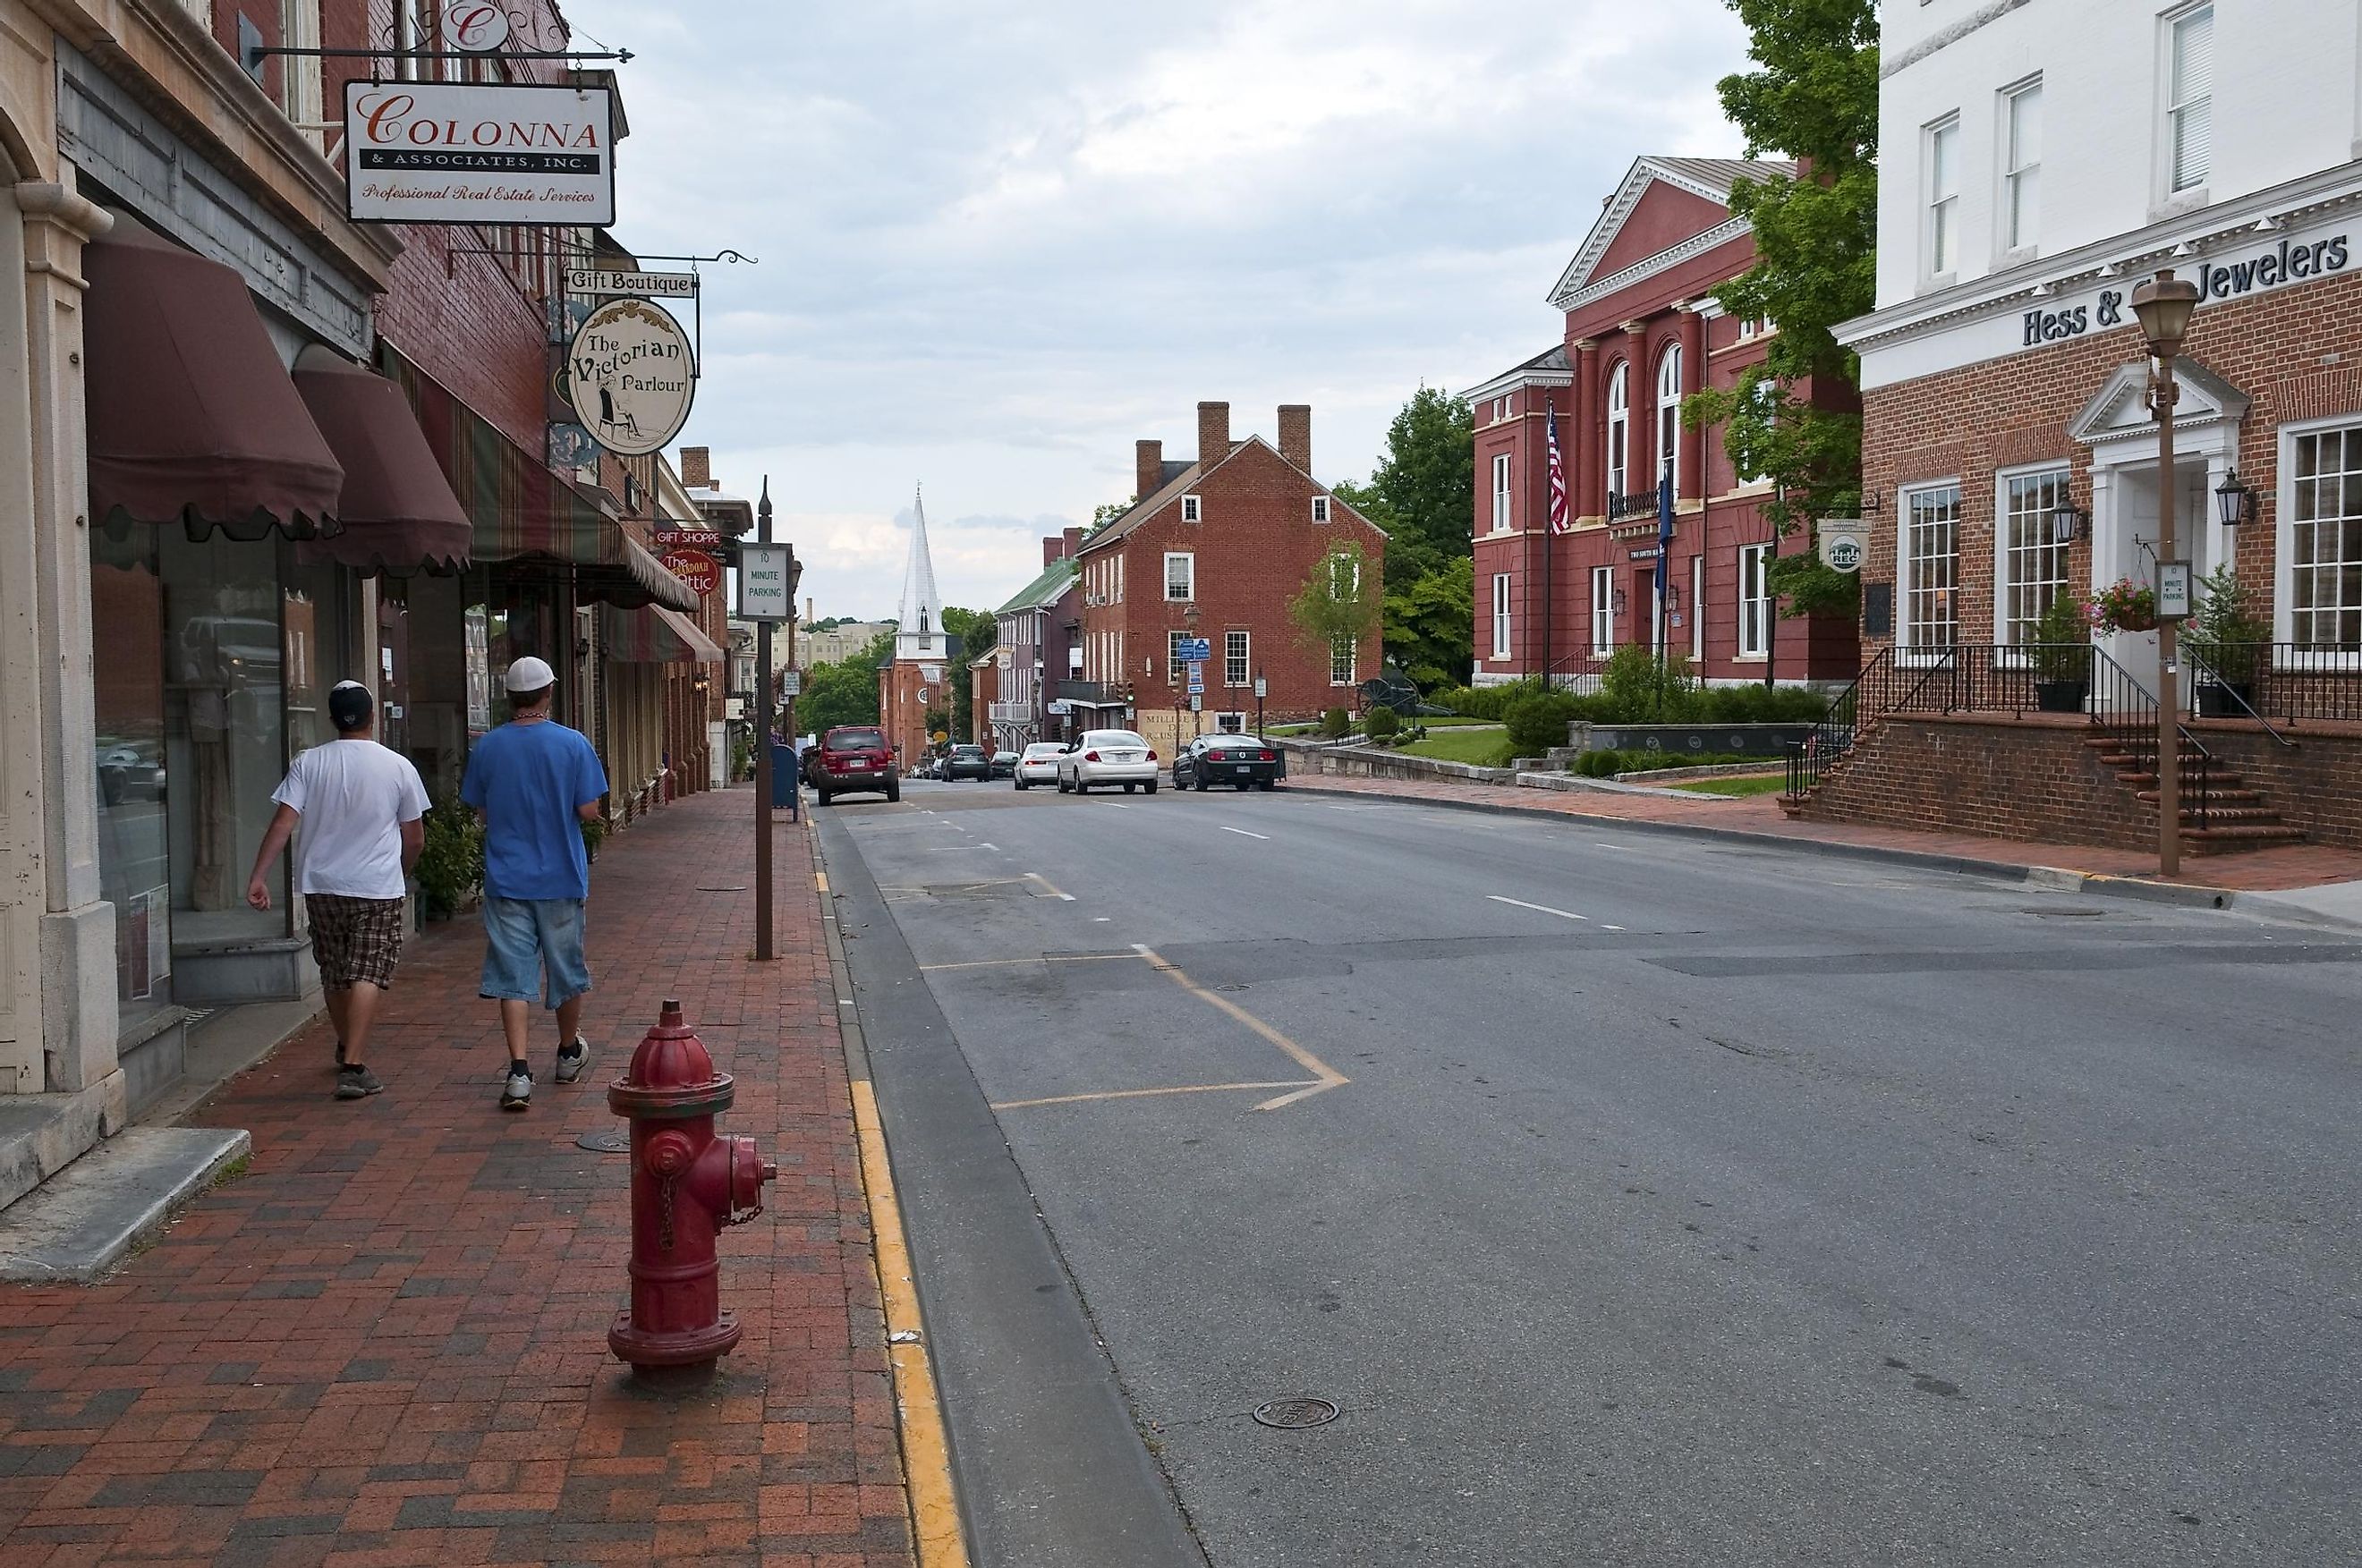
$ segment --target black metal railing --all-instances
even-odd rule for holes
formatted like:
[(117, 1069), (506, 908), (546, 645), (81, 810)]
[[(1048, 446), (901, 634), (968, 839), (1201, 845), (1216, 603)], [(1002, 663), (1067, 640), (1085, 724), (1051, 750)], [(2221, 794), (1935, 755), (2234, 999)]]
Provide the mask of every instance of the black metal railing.
[(1601, 689), (1606, 665), (1605, 659), (1586, 652), (1568, 656), (1552, 663), (1546, 673), (1545, 685), (1549, 689), (1564, 690), (1579, 696), (1594, 696)]
[[(2286, 642), (2202, 645), (2190, 639), (2183, 644), (2194, 675), (2190, 683), (2192, 711), (2204, 718), (2249, 718), (2269, 729), (2274, 719), (2298, 729), (2307, 723), (2362, 723), (2362, 648)], [(2272, 730), (2283, 744), (2294, 744)]]
[(1882, 714), (1896, 710), (1897, 705), (1914, 699), (1922, 686), (1940, 674), (1944, 658), (1927, 669), (1898, 663), (1896, 648), (1882, 648), (1832, 702), (1805, 740), (1789, 744), (1786, 795), (1795, 798), (1809, 794), (1827, 769), (1852, 749), (1860, 733)]
[[(2092, 724), (2112, 747), (2114, 757), (2133, 759), (2154, 777), (2158, 774), (2160, 754), (2159, 703), (2157, 695), (2108, 655), (2094, 649), (2090, 699)], [(2213, 755), (2186, 727), (2176, 723), (2180, 808), (2201, 830), (2212, 825), (2217, 770)]]
[(1657, 488), (1652, 487), (1643, 491), (1608, 495), (1606, 502), (1606, 520), (1612, 522), (1625, 518), (1641, 516), (1655, 517), (1659, 503)]

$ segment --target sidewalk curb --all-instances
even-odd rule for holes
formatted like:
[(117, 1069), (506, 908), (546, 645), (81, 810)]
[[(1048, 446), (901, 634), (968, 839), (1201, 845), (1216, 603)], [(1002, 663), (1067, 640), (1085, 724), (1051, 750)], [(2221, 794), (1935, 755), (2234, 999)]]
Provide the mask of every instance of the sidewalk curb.
[(1525, 817), (1612, 828), (1904, 866), (2092, 895), (2190, 907), (2225, 910), (2238, 906), (2239, 895), (2232, 891), (2193, 884), (2156, 883), (2130, 877), (1884, 846), (1855, 844), (1697, 824), (1562, 812), (1513, 801), (1491, 801), (1386, 795), (1379, 792), (1308, 784), (1291, 780), (1286, 787), (1299, 793), (1363, 799), (1380, 799), (1485, 814)]
[(919, 1568), (967, 1568), (969, 1561), (962, 1512), (952, 1478), (948, 1436), (885, 1137), (858, 1019), (854, 992), (816, 828), (805, 828), (831, 984), (836, 1002), (862, 1178), (872, 1230), (874, 1266), (880, 1290), (901, 1441), (904, 1476)]

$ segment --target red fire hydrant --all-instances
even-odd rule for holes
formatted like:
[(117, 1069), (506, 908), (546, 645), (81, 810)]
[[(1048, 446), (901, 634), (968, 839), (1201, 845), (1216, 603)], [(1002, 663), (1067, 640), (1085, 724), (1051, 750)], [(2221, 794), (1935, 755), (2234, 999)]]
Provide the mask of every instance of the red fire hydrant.
[(631, 1122), (632, 1219), (631, 1304), (610, 1329), (610, 1349), (641, 1374), (701, 1374), (739, 1342), (742, 1329), (732, 1314), (720, 1309), (716, 1239), (721, 1229), (760, 1214), (761, 1184), (777, 1178), (777, 1165), (761, 1160), (753, 1138), (714, 1134), (714, 1115), (734, 1104), (733, 1078), (715, 1071), (708, 1049), (686, 1023), (679, 1002), (668, 999), (658, 1022), (636, 1048), (624, 1078), (608, 1090), (610, 1108)]

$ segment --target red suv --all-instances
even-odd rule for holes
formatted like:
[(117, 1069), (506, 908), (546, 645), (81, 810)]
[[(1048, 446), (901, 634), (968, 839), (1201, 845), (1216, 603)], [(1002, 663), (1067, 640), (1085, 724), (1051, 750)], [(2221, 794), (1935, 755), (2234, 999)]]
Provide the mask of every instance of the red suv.
[(806, 776), (813, 785), (819, 806), (829, 806), (835, 795), (851, 792), (881, 791), (889, 802), (900, 801), (900, 777), (892, 750), (877, 726), (848, 726), (831, 729), (823, 734), (817, 746), (805, 754)]

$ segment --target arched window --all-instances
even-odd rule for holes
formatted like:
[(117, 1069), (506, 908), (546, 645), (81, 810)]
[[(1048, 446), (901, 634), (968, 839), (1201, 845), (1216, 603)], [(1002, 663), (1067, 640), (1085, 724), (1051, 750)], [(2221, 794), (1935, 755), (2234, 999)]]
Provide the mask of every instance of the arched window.
[(1660, 361), (1656, 388), (1657, 441), (1656, 459), (1660, 474), (1671, 470), (1674, 495), (1681, 493), (1679, 411), (1683, 390), (1683, 355), (1680, 344), (1668, 345)]
[(1628, 363), (1619, 363), (1611, 370), (1607, 386), (1606, 496), (1608, 515), (1615, 516), (1617, 499), (1627, 492), (1629, 410)]

